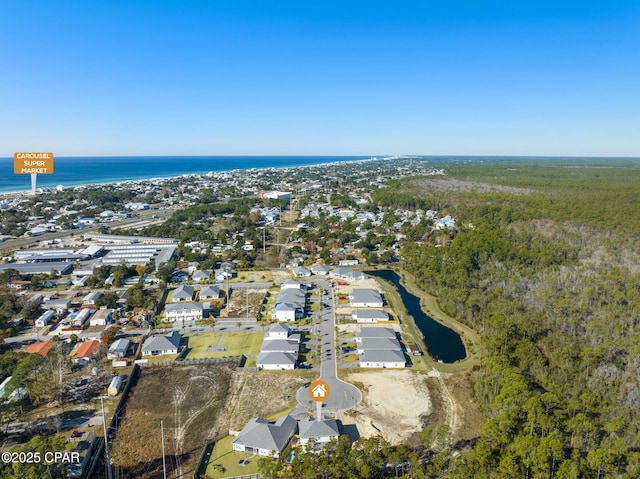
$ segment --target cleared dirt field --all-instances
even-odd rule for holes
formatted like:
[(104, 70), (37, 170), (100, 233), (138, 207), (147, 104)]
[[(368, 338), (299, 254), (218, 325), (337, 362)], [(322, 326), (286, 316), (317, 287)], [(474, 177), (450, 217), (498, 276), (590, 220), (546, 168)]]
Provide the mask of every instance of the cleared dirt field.
[(251, 418), (258, 416), (274, 419), (293, 407), (295, 400), (295, 392), (311, 375), (305, 371), (295, 373), (235, 370), (225, 365), (198, 365), (192, 366), (158, 367), (143, 368), (130, 394), (124, 415), (120, 419), (117, 433), (112, 445), (111, 457), (122, 478), (142, 478), (161, 477), (162, 457), (160, 421), (164, 422), (165, 443), (168, 471), (168, 477), (183, 478), (192, 478), (198, 460), (206, 442), (218, 436), (228, 434), (229, 430), (241, 430)]
[[(239, 318), (243, 318), (247, 317), (255, 319), (262, 308), (262, 304), (268, 290), (266, 289), (244, 289), (240, 288), (234, 289), (232, 286), (228, 307), (223, 308), (220, 312), (221, 317)], [(249, 308), (247, 314), (247, 299)]]
[(426, 382), (426, 376), (422, 374), (417, 374), (407, 370), (383, 371), (351, 372), (343, 379), (358, 386), (363, 390), (363, 401), (357, 408), (355, 413), (348, 413), (342, 418), (345, 423), (355, 423), (361, 437), (369, 437), (377, 435), (381, 435), (392, 444), (401, 444), (422, 428), (424, 418), (432, 412), (430, 392)]
[(171, 477), (193, 477), (195, 464), (205, 443), (225, 429), (219, 420), (220, 412), (224, 409), (233, 370), (223, 365), (200, 365), (198, 366), (158, 367), (143, 368), (130, 394), (123, 417), (119, 421), (119, 427), (112, 445), (111, 455), (114, 465), (120, 469), (123, 477), (158, 477), (162, 466), (162, 449), (160, 429), (160, 421), (164, 421), (167, 463)]

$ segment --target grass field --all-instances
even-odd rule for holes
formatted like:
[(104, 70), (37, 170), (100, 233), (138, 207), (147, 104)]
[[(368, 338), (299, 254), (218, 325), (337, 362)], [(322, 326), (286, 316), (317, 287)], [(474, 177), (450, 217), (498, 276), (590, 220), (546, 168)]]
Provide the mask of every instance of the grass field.
[[(223, 332), (217, 332), (187, 336), (188, 343), (188, 349), (185, 360), (231, 357), (239, 356), (243, 354), (259, 354), (261, 345), (264, 335), (262, 332), (225, 331)], [(207, 352), (208, 346), (222, 346), (226, 348), (225, 350)]]
[(237, 452), (232, 450), (232, 443), (235, 438), (232, 436), (226, 436), (216, 443), (207, 468), (206, 473), (207, 478), (215, 479), (253, 474), (258, 473), (258, 457), (253, 457), (248, 464), (243, 466), (238, 463), (242, 460), (252, 456), (248, 453)]

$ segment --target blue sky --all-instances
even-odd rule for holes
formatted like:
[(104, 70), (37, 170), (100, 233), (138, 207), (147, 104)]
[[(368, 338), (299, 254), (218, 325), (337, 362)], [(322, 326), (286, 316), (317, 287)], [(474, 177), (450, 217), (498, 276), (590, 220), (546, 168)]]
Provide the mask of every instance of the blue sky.
[(51, 151), (58, 155), (282, 155), (386, 155), (390, 154), (640, 156), (640, 1), (376, 1), (182, 0), (178, 1), (94, 0), (4, 0), (0, 7), (0, 156), (10, 156), (16, 151)]

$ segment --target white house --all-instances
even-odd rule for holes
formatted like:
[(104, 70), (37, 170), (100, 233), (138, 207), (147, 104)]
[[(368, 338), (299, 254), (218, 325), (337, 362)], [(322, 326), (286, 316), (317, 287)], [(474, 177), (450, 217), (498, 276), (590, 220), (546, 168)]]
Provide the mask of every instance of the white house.
[(338, 438), (340, 434), (340, 430), (338, 422), (335, 419), (318, 421), (307, 417), (298, 422), (300, 445), (305, 446), (313, 439), (315, 443), (314, 451), (318, 452), (330, 441)]
[(192, 273), (192, 277), (193, 281), (197, 282), (208, 281), (211, 279), (211, 272), (207, 270), (197, 270)]
[(224, 281), (233, 277), (233, 272), (231, 268), (227, 267), (222, 267), (214, 270), (214, 277), (216, 281)]
[(268, 331), (265, 335), (265, 340), (276, 339), (287, 339), (291, 333), (291, 329), (289, 326), (279, 323), (275, 323), (269, 327)]
[(48, 310), (35, 320), (35, 326), (38, 327), (43, 327), (48, 325), (53, 319), (56, 313), (52, 310)]
[(278, 457), (285, 448), (298, 429), (298, 422), (291, 416), (287, 415), (280, 418), (274, 423), (269, 423), (266, 419), (260, 418), (254, 418), (246, 425), (233, 442), (233, 450), (236, 451), (249, 453), (267, 457)]
[(125, 338), (121, 338), (114, 341), (111, 345), (106, 356), (110, 359), (122, 358), (126, 356), (130, 345), (130, 340)]
[(349, 295), (350, 305), (353, 308), (367, 307), (372, 308), (381, 308), (383, 305), (383, 301), (381, 296), (379, 292), (373, 289), (353, 289)]
[(367, 350), (362, 354), (360, 355), (359, 362), (361, 368), (406, 368), (406, 362), (405, 357), (402, 351), (394, 350)]
[(395, 331), (391, 328), (373, 327), (362, 327), (358, 333), (356, 333), (355, 338), (356, 343), (360, 344), (365, 338), (384, 338), (395, 339), (396, 335)]
[(330, 270), (331, 269), (327, 266), (323, 265), (318, 265), (320, 266), (313, 266), (311, 269), (312, 273), (315, 275), (321, 276), (325, 276), (329, 274)]
[(102, 308), (98, 310), (90, 317), (89, 322), (90, 326), (105, 326), (113, 321), (112, 318), (112, 309)]
[(352, 312), (352, 319), (360, 323), (375, 323), (381, 321), (388, 321), (389, 317), (387, 313), (383, 310), (371, 309), (354, 309)]
[(305, 267), (301, 266), (297, 266), (297, 267), (292, 268), (292, 272), (295, 277), (310, 277), (311, 275), (311, 271)]
[(276, 351), (274, 352), (261, 352), (258, 356), (256, 366), (262, 370), (291, 370), (295, 369), (297, 358), (297, 354)]
[(171, 333), (164, 335), (151, 336), (143, 343), (142, 350), (142, 356), (152, 356), (168, 354), (177, 354), (180, 345), (181, 337), (180, 333), (176, 331), (172, 331)]
[(305, 286), (301, 283), (293, 279), (288, 279), (283, 282), (281, 286), (281, 290), (293, 289), (296, 290), (303, 290)]
[(202, 287), (200, 291), (200, 300), (219, 299), (220, 297), (220, 288), (212, 285)]
[(400, 344), (397, 338), (364, 338), (361, 342), (357, 344), (357, 350), (358, 354), (364, 354), (365, 351), (372, 350), (394, 350), (401, 351), (402, 349)]
[(172, 302), (188, 302), (193, 300), (195, 291), (192, 286), (181, 285), (173, 291)]
[(167, 304), (165, 310), (165, 321), (173, 321), (171, 322), (181, 321), (185, 322), (199, 320), (203, 319), (204, 313), (204, 307), (202, 302), (185, 302), (181, 303)]
[(273, 319), (277, 319), (279, 321), (294, 321), (303, 317), (304, 316), (306, 301), (306, 294), (300, 289), (291, 288), (287, 289), (281, 289), (271, 314)]
[(83, 303), (89, 305), (95, 305), (98, 300), (103, 296), (103, 293), (98, 291), (99, 292), (92, 292), (83, 297)]

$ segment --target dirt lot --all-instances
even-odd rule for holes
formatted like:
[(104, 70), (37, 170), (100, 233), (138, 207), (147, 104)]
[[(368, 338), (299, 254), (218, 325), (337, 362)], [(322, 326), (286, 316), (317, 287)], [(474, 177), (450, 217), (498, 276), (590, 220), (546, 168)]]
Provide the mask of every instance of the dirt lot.
[[(360, 387), (364, 394), (363, 400), (354, 413), (348, 412), (340, 418), (347, 424), (355, 423), (361, 437), (368, 437), (380, 434), (392, 444), (400, 444), (417, 445), (420, 441), (418, 434), (422, 429), (427, 428), (436, 431), (445, 426), (449, 434), (445, 442), (452, 443), (462, 439), (471, 439), (479, 436), (484, 420), (478, 408), (472, 400), (469, 383), (463, 373), (444, 374), (433, 371), (428, 374), (406, 370), (362, 371), (349, 373), (344, 379)], [(434, 447), (443, 446), (435, 442), (430, 445)]]
[(236, 317), (243, 318), (247, 316), (247, 291), (248, 293), (248, 298), (249, 310), (248, 317), (252, 318), (256, 318), (262, 307), (262, 303), (268, 290), (266, 289), (234, 289), (232, 286), (232, 289), (228, 307), (223, 308), (220, 313), (222, 317), (228, 317), (232, 318)]
[(117, 435), (112, 446), (112, 460), (121, 473), (120, 477), (142, 478), (157, 477), (161, 473), (162, 455), (160, 429), (160, 421), (164, 422), (165, 444), (169, 477), (191, 478), (205, 443), (218, 436), (228, 434), (229, 430), (241, 430), (251, 418), (258, 416), (267, 417), (277, 415), (293, 406), (295, 391), (307, 380), (308, 372), (292, 373), (246, 371), (236, 370), (223, 365), (199, 365), (193, 366), (159, 367), (143, 368), (130, 394), (124, 416), (120, 419)]
[(388, 441), (393, 444), (399, 444), (404, 442), (422, 427), (423, 419), (431, 413), (431, 395), (424, 376), (407, 370), (354, 372), (348, 374), (344, 380), (360, 387), (363, 391), (363, 401), (357, 408), (355, 414), (348, 413), (341, 418), (346, 424), (355, 422), (361, 437), (369, 437), (380, 434)]

